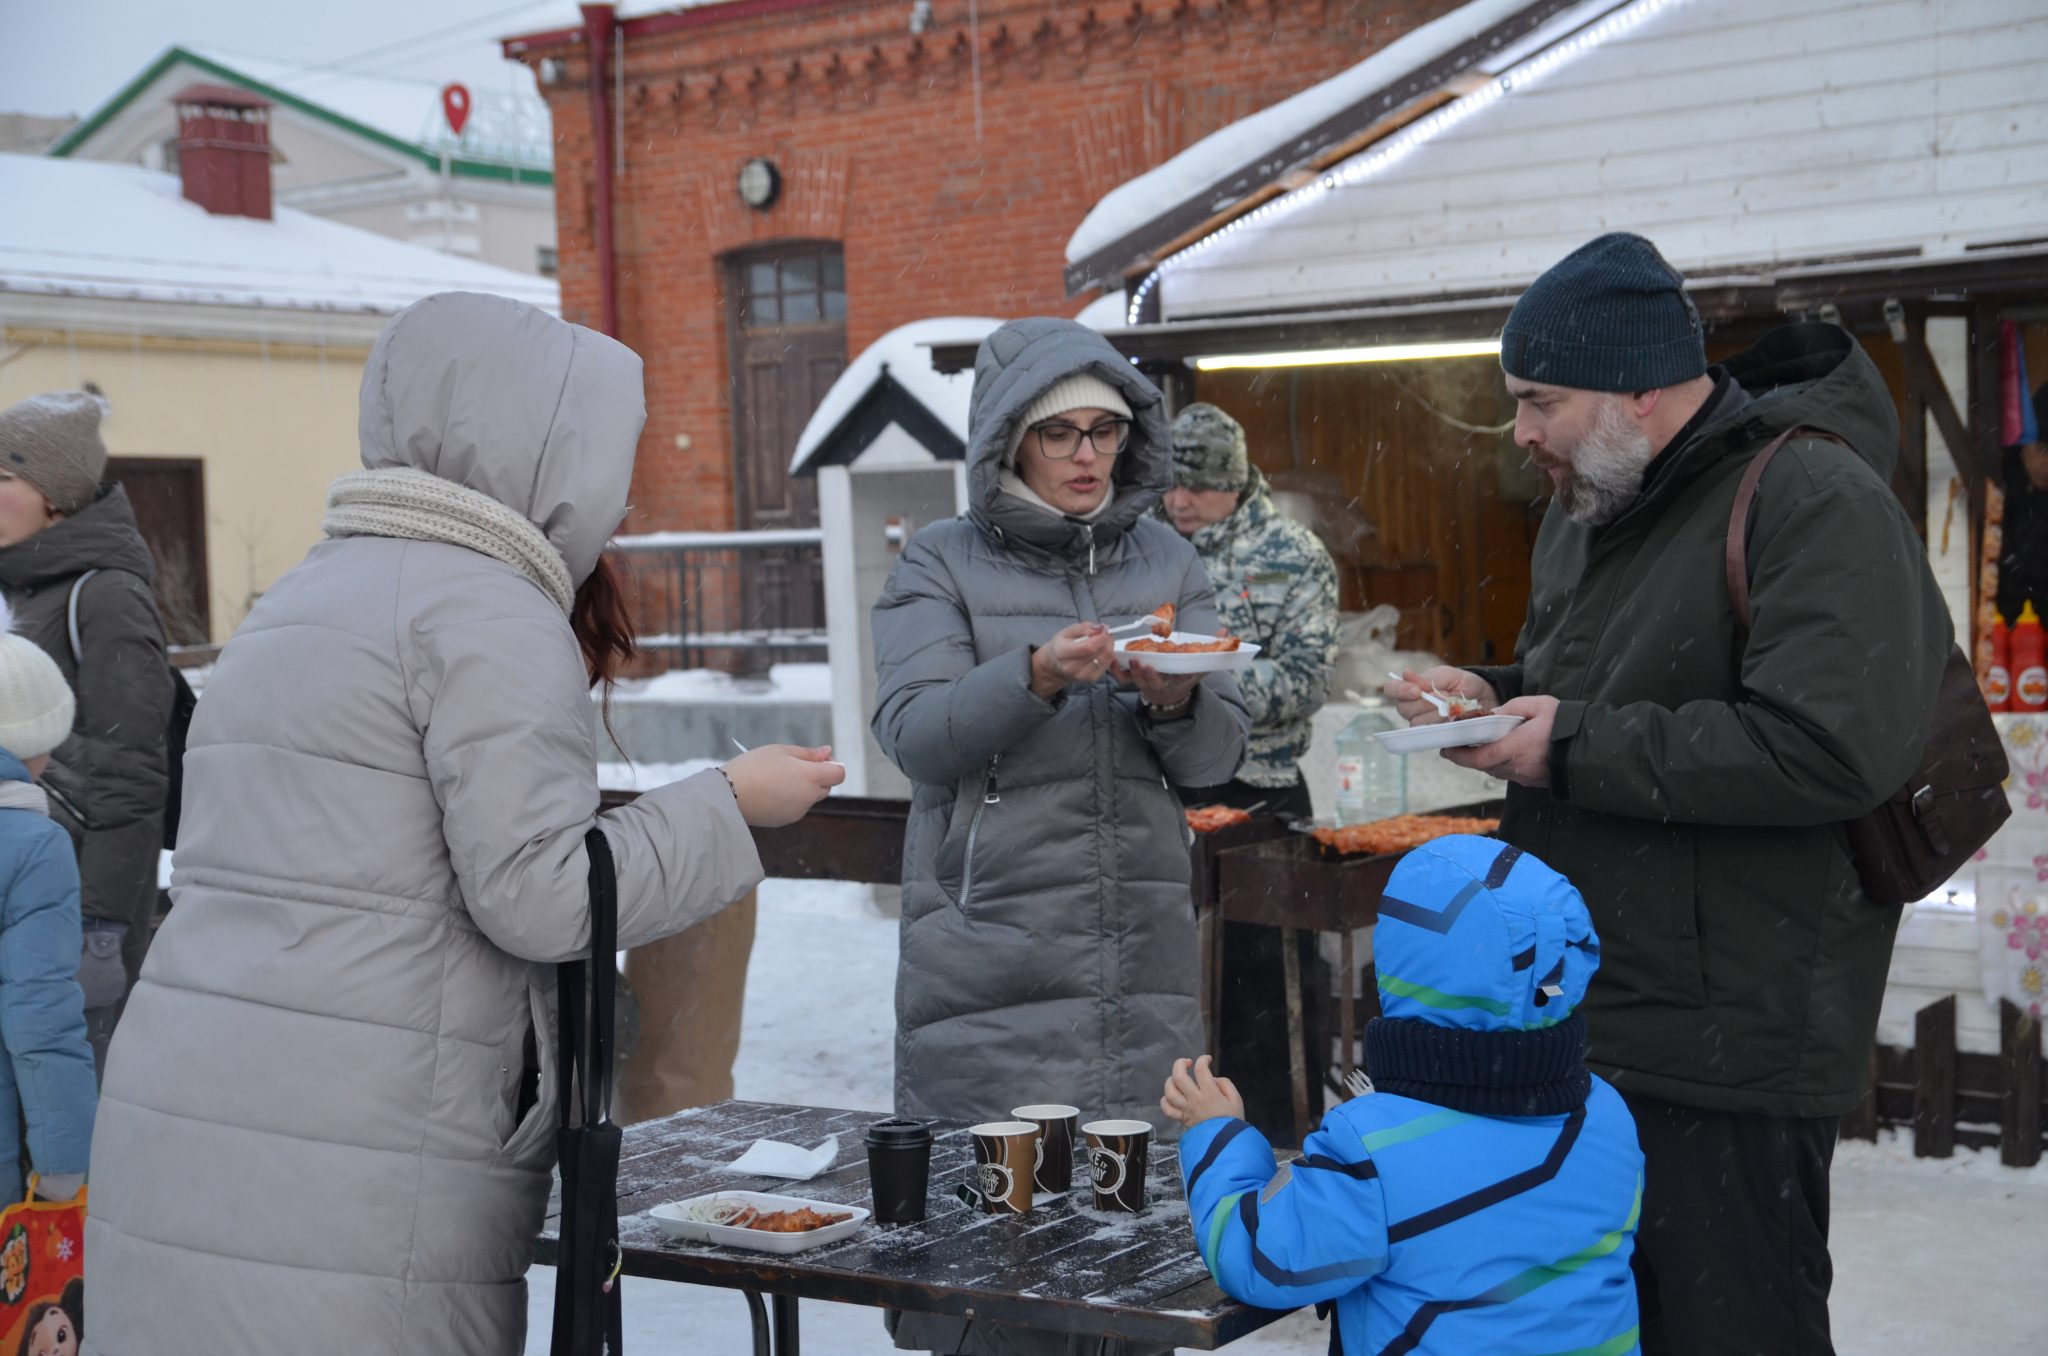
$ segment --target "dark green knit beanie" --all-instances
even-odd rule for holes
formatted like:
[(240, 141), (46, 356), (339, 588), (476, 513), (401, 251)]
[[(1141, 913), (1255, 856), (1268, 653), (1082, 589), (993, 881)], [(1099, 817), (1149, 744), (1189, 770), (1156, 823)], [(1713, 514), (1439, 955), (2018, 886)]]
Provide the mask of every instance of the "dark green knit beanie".
[(1617, 232), (1600, 236), (1577, 249), (1539, 276), (1515, 305), (1502, 334), (1501, 365), (1510, 377), (1557, 386), (1605, 392), (1635, 392), (1672, 386), (1703, 375), (1707, 368), (1700, 317), (1684, 290), (1682, 277), (1643, 236)]

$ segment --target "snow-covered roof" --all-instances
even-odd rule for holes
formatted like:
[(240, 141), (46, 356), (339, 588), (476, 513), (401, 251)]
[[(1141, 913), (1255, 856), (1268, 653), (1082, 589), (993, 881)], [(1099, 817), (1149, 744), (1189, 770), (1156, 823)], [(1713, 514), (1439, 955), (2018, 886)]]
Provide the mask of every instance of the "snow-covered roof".
[(507, 64), (503, 85), (469, 84), (473, 104), (461, 138), (454, 137), (445, 124), (439, 83), (308, 66), (214, 48), (174, 46), (76, 125), (50, 149), (53, 156), (72, 156), (126, 110), (152, 98), (168, 99), (192, 79), (231, 82), (259, 93), (281, 106), (429, 162), (447, 152), (457, 174), (517, 170), (522, 182), (551, 182), (552, 132), (547, 106), (523, 69)]
[(212, 214), (183, 198), (177, 177), (127, 165), (0, 153), (0, 292), (280, 309), (387, 314), (436, 291), (469, 290), (505, 295), (555, 312), (560, 292), (553, 281), (425, 249), (280, 205), (272, 221)]
[(801, 472), (827, 443), (859, 403), (886, 376), (931, 413), (948, 430), (965, 443), (973, 378), (972, 371), (941, 375), (932, 368), (930, 348), (934, 343), (978, 342), (1003, 322), (988, 317), (946, 317), (915, 321), (884, 334), (860, 354), (832, 385), (800, 435), (791, 464), (791, 474)]
[(1954, 8), (1907, 0), (1861, 0), (1848, 24), (1839, 0), (1609, 0), (1591, 28), (1510, 61), (1495, 79), (1162, 262), (1152, 279), (1166, 320), (1512, 295), (1575, 246), (1606, 230), (1647, 234), (1694, 281), (1764, 275), (1832, 260), (1914, 262), (1972, 257), (2040, 238), (2048, 206), (2048, 16), (2038, 0), (1984, 0)]
[[(1283, 151), (1291, 142), (1375, 92), (1398, 83), (1403, 76), (1469, 42), (1529, 5), (1529, 0), (1475, 0), (1408, 33), (1342, 73), (1216, 131), (1155, 168), (1117, 187), (1101, 198), (1072, 235), (1065, 250), (1068, 262), (1079, 261), (1146, 225), (1168, 207), (1190, 200), (1256, 160)], [(1236, 199), (1234, 193), (1210, 204), (1215, 213), (1227, 210)], [(1275, 159), (1274, 170), (1286, 169), (1290, 157)]]

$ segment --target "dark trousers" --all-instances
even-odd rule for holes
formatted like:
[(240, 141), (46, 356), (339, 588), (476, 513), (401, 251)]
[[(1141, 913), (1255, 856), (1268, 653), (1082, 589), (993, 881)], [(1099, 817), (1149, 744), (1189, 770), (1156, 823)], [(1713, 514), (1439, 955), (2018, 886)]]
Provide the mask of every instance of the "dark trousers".
[(1641, 1345), (1644, 1356), (1832, 1356), (1827, 1301), (1833, 1273), (1828, 1250), (1829, 1173), (1839, 1118), (1794, 1118), (1707, 1110), (1625, 1093), (1646, 1161), (1643, 1205), (1633, 1261), (1641, 1318)]
[[(1225, 923), (1221, 939), (1220, 1048), (1213, 1053), (1216, 1073), (1231, 1079), (1246, 1103), (1247, 1120), (1276, 1144), (1293, 1145), (1295, 1140), (1281, 929), (1254, 924)], [(1264, 802), (1258, 813), (1306, 819), (1313, 813), (1305, 783), (1282, 788), (1259, 787), (1235, 781), (1209, 788), (1181, 788), (1180, 795), (1187, 806), (1225, 805), (1243, 809)], [(1311, 1120), (1317, 1119), (1322, 1105), (1322, 1070), (1326, 1059), (1321, 1034), (1316, 934), (1302, 931), (1296, 937), (1303, 984), (1304, 1032), (1309, 1055)]]

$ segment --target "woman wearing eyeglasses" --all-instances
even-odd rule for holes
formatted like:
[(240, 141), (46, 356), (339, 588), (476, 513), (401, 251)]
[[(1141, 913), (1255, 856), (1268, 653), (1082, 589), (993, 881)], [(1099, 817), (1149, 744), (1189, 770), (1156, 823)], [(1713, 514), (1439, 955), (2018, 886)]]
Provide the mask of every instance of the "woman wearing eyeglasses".
[[(1171, 482), (1171, 449), (1159, 391), (1095, 332), (1071, 321), (1032, 317), (995, 330), (978, 353), (969, 424), (969, 513), (919, 530), (898, 561), (872, 616), (879, 683), (873, 730), (883, 750), (916, 785), (905, 843), (895, 1098), (902, 1115), (989, 1120), (1024, 1102), (1072, 1103), (1091, 1116), (1146, 1118), (1156, 1109), (1157, 1068), (1202, 1043), (1184, 812), (1167, 784), (1213, 785), (1230, 780), (1244, 753), (1248, 716), (1229, 676), (1172, 676), (1118, 660), (1106, 629), (1174, 603), (1184, 630), (1209, 633), (1218, 625), (1209, 582), (1195, 550), (1152, 511)], [(952, 1352), (946, 1338), (909, 1331), (903, 1319), (898, 1344)]]

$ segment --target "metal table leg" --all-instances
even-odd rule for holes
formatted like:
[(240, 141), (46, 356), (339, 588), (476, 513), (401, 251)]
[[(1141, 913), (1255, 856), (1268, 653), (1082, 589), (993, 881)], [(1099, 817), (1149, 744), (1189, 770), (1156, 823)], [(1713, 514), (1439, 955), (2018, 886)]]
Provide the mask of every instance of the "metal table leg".
[(1292, 1097), (1297, 1144), (1305, 1140), (1310, 1130), (1309, 1089), (1305, 1045), (1302, 982), (1297, 929), (1283, 928), (1281, 932)]
[(1206, 1051), (1216, 1058), (1221, 1058), (1221, 1004), (1224, 927), (1219, 904), (1213, 899), (1204, 902), (1199, 916), (1198, 931), (1201, 972), (1201, 1005), (1205, 1027)]
[(770, 1330), (766, 1310), (759, 1293), (750, 1290), (742, 1292), (750, 1312), (754, 1356), (772, 1356)]
[(772, 1308), (775, 1356), (799, 1356), (800, 1350), (798, 1299), (790, 1295), (774, 1294), (769, 1297)]
[(1354, 1055), (1355, 1025), (1354, 1003), (1357, 978), (1354, 951), (1354, 933), (1348, 929), (1341, 933), (1340, 946), (1340, 964), (1342, 971), (1340, 1019), (1340, 1065), (1342, 1078), (1347, 1084), (1356, 1067)]

